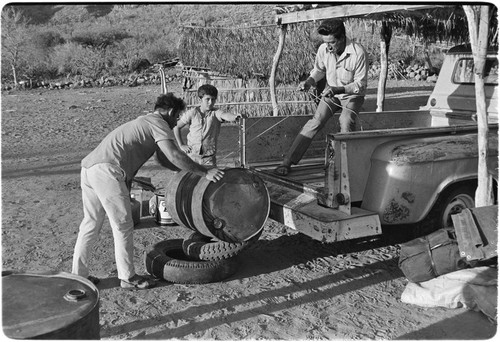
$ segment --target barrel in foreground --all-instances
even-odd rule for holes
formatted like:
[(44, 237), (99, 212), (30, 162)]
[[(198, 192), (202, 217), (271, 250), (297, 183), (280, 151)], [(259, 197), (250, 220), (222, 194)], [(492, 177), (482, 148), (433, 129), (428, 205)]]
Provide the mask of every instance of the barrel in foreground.
[(99, 312), (99, 294), (97, 289), (88, 279), (72, 274), (63, 272), (55, 273), (46, 272), (42, 273), (19, 273), (6, 271), (2, 273), (2, 297), (3, 331), (6, 336), (13, 339), (100, 339)]

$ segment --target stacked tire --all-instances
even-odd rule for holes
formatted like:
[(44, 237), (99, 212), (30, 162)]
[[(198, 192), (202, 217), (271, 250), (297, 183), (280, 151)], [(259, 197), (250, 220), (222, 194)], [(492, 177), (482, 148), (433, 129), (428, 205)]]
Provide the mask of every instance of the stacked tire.
[(262, 230), (249, 240), (242, 242), (226, 242), (212, 239), (197, 232), (193, 233), (187, 239), (167, 239), (155, 244), (146, 251), (144, 255), (144, 259), (146, 270), (150, 275), (173, 283), (188, 284), (199, 284), (217, 282), (224, 280), (235, 274), (238, 268), (239, 253), (257, 241), (262, 233)]

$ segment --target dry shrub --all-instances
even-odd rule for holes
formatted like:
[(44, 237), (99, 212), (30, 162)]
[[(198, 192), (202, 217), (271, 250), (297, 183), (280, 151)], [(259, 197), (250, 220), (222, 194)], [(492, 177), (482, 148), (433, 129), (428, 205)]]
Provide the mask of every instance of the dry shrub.
[(89, 46), (97, 48), (104, 48), (108, 46), (114, 45), (115, 43), (127, 38), (131, 38), (131, 35), (124, 31), (112, 28), (99, 26), (94, 28), (77, 31), (75, 31), (69, 41), (79, 44), (83, 46)]
[(106, 51), (101, 49), (95, 49), (88, 47), (84, 47), (74, 43), (68, 43), (63, 45), (56, 47), (51, 55), (52, 65), (57, 68), (59, 75), (80, 75), (84, 77), (96, 78), (102, 75), (106, 69), (108, 61), (106, 57)]
[[(213, 28), (201, 29), (189, 27), (184, 27), (179, 50), (179, 55), (184, 64), (201, 67), (207, 67), (214, 71), (247, 79), (254, 78), (257, 73), (265, 78), (269, 77), (275, 52), (278, 42), (279, 28), (273, 25), (229, 30), (221, 28)], [(287, 33), (285, 46), (277, 74), (277, 81), (285, 84), (296, 81), (298, 77), (309, 72), (313, 63), (317, 42), (314, 38), (314, 26), (310, 22), (291, 26)]]

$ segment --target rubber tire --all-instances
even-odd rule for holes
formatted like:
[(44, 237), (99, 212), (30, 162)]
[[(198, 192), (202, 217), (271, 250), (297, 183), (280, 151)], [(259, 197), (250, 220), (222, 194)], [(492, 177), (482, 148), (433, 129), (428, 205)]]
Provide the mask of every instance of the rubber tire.
[(464, 209), (469, 208), (475, 208), (475, 187), (467, 186), (461, 186), (450, 191), (448, 195), (441, 201), (437, 204), (438, 206), (436, 210), (437, 214), (437, 219), (439, 220), (439, 224), (445, 228), (450, 226), (453, 227), (453, 223), (451, 217), (451, 215), (459, 213)]
[[(449, 215), (447, 224), (444, 223), (445, 212), (448, 210), (450, 205), (454, 202), (457, 197), (462, 197), (464, 196), (474, 203), (475, 197), (475, 191), (478, 185), (470, 182), (465, 184), (457, 185), (445, 191), (438, 199), (425, 219), (417, 225), (416, 237), (427, 235), (439, 229), (449, 227), (449, 226), (453, 227), (453, 224)], [(462, 203), (455, 204), (462, 207), (462, 209), (468, 207)], [(454, 214), (459, 212), (462, 210), (454, 210)]]
[(166, 239), (154, 245), (144, 253), (144, 259), (146, 270), (152, 276), (163, 279), (170, 282), (182, 284), (202, 284), (206, 283), (219, 282), (231, 276), (237, 271), (238, 263), (237, 257), (214, 261), (198, 261), (188, 260), (182, 249), (182, 239)]
[(247, 241), (241, 242), (228, 242), (217, 240), (215, 241), (208, 237), (198, 232), (192, 233), (186, 240), (185, 238), (182, 244), (183, 253), (194, 260), (221, 260), (233, 257), (237, 255), (242, 251), (257, 241), (262, 234), (263, 230), (262, 228), (256, 235)]

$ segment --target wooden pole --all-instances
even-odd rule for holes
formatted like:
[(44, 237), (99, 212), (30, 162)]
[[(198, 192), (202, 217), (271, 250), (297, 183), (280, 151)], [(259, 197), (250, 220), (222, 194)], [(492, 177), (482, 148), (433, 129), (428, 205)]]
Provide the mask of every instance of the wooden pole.
[(463, 7), (467, 17), (469, 33), (474, 60), (475, 80), (476, 110), (478, 126), (478, 186), (475, 196), (475, 203), (477, 207), (493, 205), (492, 179), (488, 172), (487, 165), (489, 151), (488, 148), (488, 136), (489, 132), (488, 125), (488, 116), (486, 108), (486, 99), (484, 89), (484, 72), (488, 41), (489, 19), (489, 6), (464, 6)]
[(278, 48), (274, 57), (269, 81), (270, 85), (270, 94), (273, 111), (273, 116), (279, 116), (279, 110), (277, 101), (276, 96), (276, 86), (275, 81), (276, 73), (280, 58), (283, 50), (285, 37), (286, 35), (287, 25), (281, 25), (281, 30), (280, 32)]
[(383, 21), (380, 33), (380, 59), (381, 67), (377, 93), (377, 105), (376, 112), (380, 112), (384, 110), (385, 91), (388, 73), (388, 54), (392, 32), (392, 27), (387, 22)]

